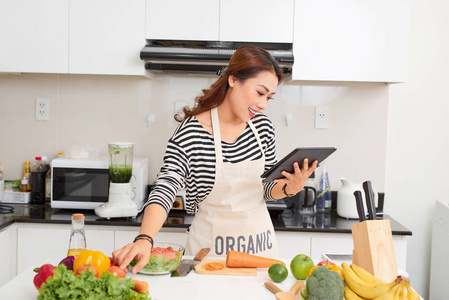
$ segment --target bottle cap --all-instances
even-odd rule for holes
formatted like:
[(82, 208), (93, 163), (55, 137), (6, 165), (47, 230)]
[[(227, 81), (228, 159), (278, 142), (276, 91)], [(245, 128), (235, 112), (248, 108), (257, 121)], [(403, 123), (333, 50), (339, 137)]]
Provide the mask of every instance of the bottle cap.
[(37, 161), (41, 160), (41, 157), (35, 157), (35, 160), (39, 160)]
[(84, 220), (84, 214), (78, 213), (76, 214), (72, 214), (72, 219), (78, 221)]
[(30, 161), (25, 161), (25, 164), (30, 164)]
[(58, 151), (57, 156), (63, 156), (65, 154), (63, 152), (59, 152)]

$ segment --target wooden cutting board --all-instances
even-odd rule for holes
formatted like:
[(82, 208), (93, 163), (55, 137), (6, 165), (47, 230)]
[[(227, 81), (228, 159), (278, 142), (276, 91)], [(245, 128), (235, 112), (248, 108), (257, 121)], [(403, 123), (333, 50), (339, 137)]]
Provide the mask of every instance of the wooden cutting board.
[[(197, 264), (194, 269), (195, 269), (196, 273), (200, 274), (215, 275), (224, 275), (245, 276), (256, 276), (257, 274), (257, 269), (255, 268), (227, 268), (226, 265), (226, 260), (203, 260)], [(212, 263), (210, 262), (215, 262), (223, 264), (225, 268), (220, 270), (210, 271), (206, 270), (203, 266), (208, 263)]]

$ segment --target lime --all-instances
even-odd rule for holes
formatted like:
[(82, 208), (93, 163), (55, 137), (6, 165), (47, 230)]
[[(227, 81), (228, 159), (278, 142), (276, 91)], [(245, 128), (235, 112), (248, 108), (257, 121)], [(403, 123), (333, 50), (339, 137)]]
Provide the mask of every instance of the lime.
[(285, 280), (287, 278), (288, 274), (288, 269), (283, 265), (279, 263), (278, 263), (271, 265), (269, 269), (268, 270), (268, 274), (271, 279), (275, 282), (281, 282)]

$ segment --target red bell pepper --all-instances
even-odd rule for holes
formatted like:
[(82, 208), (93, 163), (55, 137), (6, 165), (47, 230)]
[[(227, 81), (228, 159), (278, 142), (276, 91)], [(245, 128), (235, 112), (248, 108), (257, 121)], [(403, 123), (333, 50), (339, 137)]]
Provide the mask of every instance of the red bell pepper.
[(37, 273), (34, 278), (33, 282), (37, 290), (41, 290), (40, 289), (43, 283), (46, 283), (49, 277), (53, 278), (54, 274), (54, 269), (57, 267), (50, 264), (45, 264), (38, 268), (34, 269), (34, 272), (38, 272)]

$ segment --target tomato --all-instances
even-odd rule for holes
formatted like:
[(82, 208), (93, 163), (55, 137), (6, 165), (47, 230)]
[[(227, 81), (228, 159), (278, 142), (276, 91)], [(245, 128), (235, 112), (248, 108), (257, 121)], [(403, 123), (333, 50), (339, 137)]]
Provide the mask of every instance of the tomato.
[(87, 270), (91, 270), (94, 271), (94, 276), (98, 278), (98, 272), (97, 268), (89, 264), (83, 264), (78, 267), (75, 274), (77, 276), (81, 275), (81, 273)]
[(166, 257), (166, 258), (171, 260), (176, 258), (177, 256), (177, 254), (173, 252), (171, 253), (166, 253), (161, 255), (165, 257)]
[(154, 247), (156, 248), (152, 248), (151, 252), (151, 256), (155, 257), (159, 257), (162, 256), (167, 258), (171, 260), (171, 259), (175, 259), (177, 256), (176, 251), (175, 253), (172, 247), (163, 248), (159, 247)]
[(98, 271), (98, 277), (101, 278), (104, 271), (106, 271), (110, 266), (110, 258), (99, 251), (86, 250), (79, 254), (75, 259), (73, 266), (73, 270), (76, 275), (77, 271), (78, 267), (79, 267), (84, 264), (89, 264), (95, 267)]
[(122, 278), (126, 278), (126, 272), (121, 268), (117, 266), (112, 266), (108, 268), (107, 271), (108, 272), (117, 277)]

